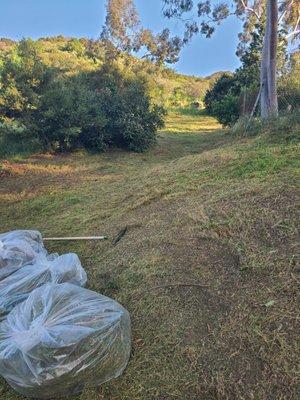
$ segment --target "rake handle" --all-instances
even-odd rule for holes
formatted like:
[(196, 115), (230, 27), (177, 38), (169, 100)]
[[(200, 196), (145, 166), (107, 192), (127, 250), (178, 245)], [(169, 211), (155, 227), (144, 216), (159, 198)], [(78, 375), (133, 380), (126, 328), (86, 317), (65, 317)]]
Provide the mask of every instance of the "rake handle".
[(87, 240), (105, 240), (109, 239), (105, 236), (88, 236), (86, 237), (53, 237), (43, 238), (44, 241), (70, 241)]

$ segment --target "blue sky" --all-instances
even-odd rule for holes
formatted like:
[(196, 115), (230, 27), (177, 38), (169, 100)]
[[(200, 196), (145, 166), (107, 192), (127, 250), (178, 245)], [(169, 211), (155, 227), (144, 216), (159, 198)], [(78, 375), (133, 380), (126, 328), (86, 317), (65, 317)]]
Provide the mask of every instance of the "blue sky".
[[(15, 39), (26, 37), (37, 38), (62, 34), (66, 36), (97, 38), (105, 17), (105, 0), (0, 0), (0, 37), (9, 37)], [(182, 51), (180, 61), (172, 67), (178, 71), (187, 74), (205, 76), (220, 70), (234, 70), (239, 64), (235, 51), (237, 44), (237, 34), (241, 29), (240, 22), (232, 18), (219, 27), (213, 38), (208, 39), (198, 36)], [(175, 33), (180, 33), (181, 29), (180, 23), (163, 19), (161, 12), (161, 0), (135, 0), (143, 25), (157, 32), (168, 26)]]

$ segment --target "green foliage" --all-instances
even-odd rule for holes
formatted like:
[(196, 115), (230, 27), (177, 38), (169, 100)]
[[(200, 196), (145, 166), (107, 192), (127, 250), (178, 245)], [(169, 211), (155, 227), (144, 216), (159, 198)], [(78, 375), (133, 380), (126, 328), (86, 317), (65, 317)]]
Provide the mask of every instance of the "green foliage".
[(151, 107), (149, 96), (148, 98), (145, 85), (139, 79), (127, 79), (119, 71), (113, 70), (107, 72), (106, 67), (91, 76), (87, 74), (80, 78), (73, 78), (68, 81), (55, 81), (44, 94), (41, 99), (40, 105), (31, 115), (29, 122), (32, 132), (36, 132), (45, 148), (61, 151), (69, 151), (82, 146), (94, 151), (102, 151), (111, 146), (121, 147), (135, 151), (146, 151), (155, 140), (157, 128), (161, 127), (163, 123), (161, 108)]
[(27, 134), (27, 130), (26, 127), (17, 121), (8, 119), (6, 119), (1, 123), (0, 124), (0, 135), (8, 138), (12, 138), (14, 140), (21, 140), (25, 138)]
[(106, 9), (107, 13), (105, 23), (101, 35), (101, 37), (106, 45), (117, 54), (124, 52), (128, 54), (144, 52), (143, 58), (156, 62), (161, 65), (165, 63), (171, 64), (177, 62), (179, 53), (183, 43), (179, 36), (171, 37), (169, 29), (165, 28), (161, 33), (155, 34), (148, 29), (144, 29), (141, 25), (138, 13), (133, 0), (107, 0)]
[[(214, 81), (218, 78), (219, 74), (214, 74), (205, 78), (181, 75), (168, 68), (154, 63), (146, 59), (138, 59), (124, 53), (116, 54), (114, 48), (107, 48), (103, 42), (98, 40), (78, 39), (69, 39), (62, 36), (50, 38), (43, 38), (33, 43), (37, 45), (38, 49), (37, 55), (40, 62), (46, 70), (48, 74), (52, 73), (67, 78), (85, 72), (91, 72), (99, 69), (105, 63), (110, 60), (116, 62), (120, 68), (133, 73), (135, 75), (142, 75), (148, 82), (148, 92), (153, 102), (167, 108), (180, 107), (190, 107), (192, 103), (198, 102), (201, 106), (206, 91), (210, 88)], [(16, 53), (19, 45), (18, 42), (11, 47), (9, 52), (0, 50), (0, 81), (2, 74), (1, 69), (5, 68), (5, 74), (11, 72), (10, 76), (14, 78), (9, 86), (6, 83), (6, 109), (12, 117), (13, 107), (15, 107), (17, 112), (22, 111), (24, 105), (22, 91), (18, 82), (23, 80), (17, 78), (18, 74), (8, 69), (8, 63), (15, 63)], [(0, 96), (0, 104), (4, 98), (2, 94)], [(76, 45), (79, 45), (80, 50), (76, 51)], [(85, 49), (82, 55), (82, 47)], [(45, 80), (50, 77), (44, 76)], [(19, 80), (16, 85), (15, 79)], [(163, 51), (162, 47), (159, 51)]]
[[(101, 100), (95, 91), (90, 90), (87, 86), (75, 79), (67, 81), (60, 80), (53, 82), (43, 94), (38, 108), (32, 112), (26, 122), (31, 129), (40, 139), (44, 147), (52, 150), (65, 151), (71, 150), (83, 144), (90, 148), (92, 142), (85, 138), (89, 132), (92, 136), (96, 130), (98, 138), (93, 140), (93, 145), (97, 151), (105, 149), (100, 140), (105, 123), (105, 117), (101, 109)], [(81, 144), (81, 138), (83, 139)]]
[(139, 38), (139, 17), (135, 6), (133, 0), (108, 0), (106, 6), (106, 18), (101, 37), (106, 41), (110, 41), (119, 51), (130, 52), (135, 48)]
[(214, 84), (212, 88), (206, 92), (204, 99), (204, 103), (208, 112), (212, 113), (214, 103), (216, 103), (220, 101), (225, 95), (227, 95), (233, 85), (234, 81), (234, 79), (233, 75), (228, 73), (224, 73), (224, 74), (220, 76)]
[(212, 106), (211, 107), (211, 114), (216, 117), (219, 122), (223, 125), (225, 126), (229, 126), (236, 122), (239, 117), (239, 112), (238, 108), (237, 99), (233, 94), (228, 93), (218, 101), (213, 102)]
[(64, 51), (73, 52), (78, 56), (82, 56), (83, 55), (85, 51), (85, 47), (84, 46), (79, 39), (75, 38), (68, 41), (68, 42), (63, 48)]
[[(61, 62), (60, 53), (69, 54), (76, 59), (84, 59), (87, 50), (94, 53), (102, 48), (85, 40), (59, 38), (59, 40), (46, 40), (47, 52), (42, 41), (22, 40), (9, 52), (1, 55), (2, 62), (0, 68), (0, 100), (1, 122), (0, 131), (1, 141), (6, 143), (21, 140), (39, 142), (40, 147), (53, 151), (70, 151), (82, 146), (94, 151), (102, 151), (112, 146), (120, 147), (135, 151), (146, 151), (155, 141), (157, 129), (163, 125), (163, 108), (154, 105), (149, 94), (150, 82), (139, 69), (125, 68), (119, 59), (112, 62), (108, 60), (100, 66), (95, 63), (95, 59), (87, 62), (94, 67), (75, 71), (65, 68), (65, 56)], [(49, 63), (49, 55), (53, 56)]]
[(241, 57), (242, 66), (236, 70), (234, 74), (223, 74), (216, 81), (211, 89), (207, 91), (204, 100), (207, 109), (209, 113), (214, 116), (224, 125), (231, 125), (236, 122), (239, 116), (251, 112), (257, 96), (259, 86), (260, 64), (260, 55), (262, 43), (262, 36), (255, 31), (251, 35), (251, 41), (248, 46), (244, 48)]
[(123, 147), (135, 151), (145, 151), (155, 142), (157, 129), (163, 126), (163, 122), (164, 108), (157, 106), (153, 106), (147, 93), (147, 86), (145, 81), (141, 77), (126, 76), (114, 65), (108, 64), (103, 67), (96, 79), (98, 86), (107, 88), (100, 91), (102, 99), (103, 109), (107, 119), (106, 129), (111, 144), (118, 147)]
[(9, 53), (4, 55), (0, 72), (0, 114), (2, 117), (15, 118), (19, 118), (37, 107), (41, 94), (50, 80), (52, 74), (52, 70), (46, 67), (42, 61), (40, 55), (40, 44), (29, 39), (20, 41), (17, 47)]
[(163, 125), (164, 108), (202, 106), (202, 100), (206, 91), (215, 80), (217, 75), (206, 78), (184, 76), (148, 60), (139, 60), (125, 53), (120, 53), (115, 57), (114, 51), (110, 52), (104, 42), (85, 39), (71, 39), (61, 36), (52, 38), (42, 38), (36, 41), (25, 39), (19, 42), (0, 39), (0, 120), (3, 124), (0, 129), (1, 143), (13, 150), (12, 142), (22, 141), (19, 135), (24, 128), (23, 143), (32, 144), (32, 149), (41, 148), (57, 151), (69, 151), (81, 146), (96, 151), (102, 151), (114, 145), (136, 151), (145, 151), (155, 140), (155, 131)]
[[(257, 33), (263, 38), (266, 16), (266, 0), (251, 0), (243, 1), (239, 0), (229, 1), (203, 0), (205, 1), (193, 0), (162, 0), (163, 6), (163, 15), (169, 19), (174, 18), (180, 21), (184, 26), (184, 31), (183, 44), (187, 43), (192, 39), (194, 35), (201, 34), (209, 39), (214, 33), (219, 25), (230, 16), (234, 15), (243, 22), (242, 31), (239, 35), (238, 55), (241, 56), (252, 40), (252, 34)], [(298, 1), (283, 0), (278, 2), (279, 20), (279, 39), (282, 39), (289, 32), (291, 41), (297, 41), (298, 37), (299, 13)], [(286, 48), (287, 40), (279, 41), (279, 53), (281, 45)]]
[[(250, 115), (253, 109), (259, 90), (260, 81), (259, 77), (260, 65), (261, 37), (257, 32), (252, 33), (252, 40), (241, 56), (242, 66), (236, 70), (234, 74), (224, 74), (217, 79), (212, 88), (208, 90), (205, 96), (204, 101), (208, 112), (215, 117), (224, 125), (231, 125), (236, 122), (238, 118), (246, 115)], [(290, 61), (290, 65), (286, 66), (285, 59), (285, 52), (283, 48), (279, 51), (281, 63), (281, 74), (278, 80), (278, 93), (279, 111), (285, 112), (295, 110), (300, 105), (300, 78), (299, 57), (298, 52), (293, 55)]]

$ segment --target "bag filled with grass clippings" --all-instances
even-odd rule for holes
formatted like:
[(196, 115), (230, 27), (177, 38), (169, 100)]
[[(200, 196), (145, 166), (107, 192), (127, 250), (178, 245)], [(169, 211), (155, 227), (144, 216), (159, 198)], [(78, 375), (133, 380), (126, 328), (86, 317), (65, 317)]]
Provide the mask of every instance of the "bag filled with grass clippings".
[(13, 273), (20, 268), (27, 264), (31, 264), (40, 259), (54, 258), (54, 255), (49, 256), (43, 244), (40, 232), (32, 230), (15, 230), (0, 235), (0, 281)]
[(44, 399), (63, 397), (76, 394), (82, 391), (85, 384), (89, 387), (98, 386), (103, 383), (122, 374), (128, 362), (131, 345), (130, 320), (128, 312), (116, 301), (94, 292), (68, 283), (61, 284), (46, 284), (33, 291), (26, 300), (15, 307), (0, 325), (0, 373), (17, 392), (29, 397)]
[(61, 283), (68, 282), (80, 286), (84, 286), (87, 280), (87, 276), (77, 255), (73, 253), (69, 253), (58, 257), (51, 261), (45, 259), (36, 261), (36, 263), (32, 265), (27, 265), (21, 268), (0, 282), (0, 321), (4, 318), (7, 313), (11, 311), (13, 307), (27, 298), (31, 291), (46, 283)]

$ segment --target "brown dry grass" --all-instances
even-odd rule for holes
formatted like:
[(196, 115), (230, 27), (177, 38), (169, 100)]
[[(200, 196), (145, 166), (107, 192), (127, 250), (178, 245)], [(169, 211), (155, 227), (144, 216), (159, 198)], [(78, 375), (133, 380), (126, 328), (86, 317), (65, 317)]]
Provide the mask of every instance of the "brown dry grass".
[[(87, 387), (78, 400), (133, 400), (290, 399), (299, 399), (297, 330), (299, 321), (296, 295), (297, 281), (296, 249), (297, 239), (297, 144), (270, 143), (258, 138), (236, 142), (222, 131), (196, 133), (200, 126), (195, 115), (193, 123), (197, 128), (188, 130), (188, 134), (161, 133), (157, 147), (145, 154), (134, 154), (116, 151), (100, 155), (75, 154), (66, 156), (35, 156), (17, 163), (9, 163), (2, 169), (9, 171), (1, 176), (0, 198), (2, 203), (0, 214), (1, 231), (18, 228), (37, 228), (47, 235), (108, 234), (112, 239), (122, 227), (128, 226), (128, 232), (115, 247), (109, 242), (51, 244), (49, 250), (61, 252), (76, 251), (89, 275), (89, 287), (118, 300), (131, 312), (134, 348), (129, 365), (122, 377), (95, 390)], [(177, 287), (148, 290), (156, 285), (195, 282), (204, 287)], [(0, 392), (3, 400), (21, 399), (3, 382)], [(181, 126), (186, 124), (188, 116), (181, 119)]]

